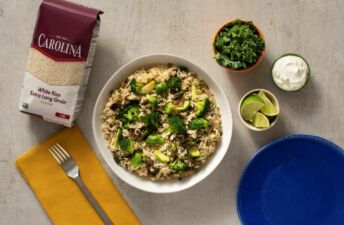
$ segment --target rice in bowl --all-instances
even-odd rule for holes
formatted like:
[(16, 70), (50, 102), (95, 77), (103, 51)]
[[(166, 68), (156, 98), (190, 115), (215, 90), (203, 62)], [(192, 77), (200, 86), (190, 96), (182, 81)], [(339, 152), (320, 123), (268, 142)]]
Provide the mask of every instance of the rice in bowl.
[(116, 162), (123, 167), (140, 176), (149, 178), (153, 180), (163, 180), (175, 178), (182, 178), (191, 174), (198, 168), (207, 161), (210, 156), (214, 153), (222, 135), (221, 117), (214, 96), (206, 84), (202, 80), (198, 79), (196, 74), (188, 71), (186, 67), (179, 67), (168, 64), (139, 69), (120, 84), (118, 88), (114, 89), (110, 95), (102, 113), (102, 131), (108, 147), (111, 151)]

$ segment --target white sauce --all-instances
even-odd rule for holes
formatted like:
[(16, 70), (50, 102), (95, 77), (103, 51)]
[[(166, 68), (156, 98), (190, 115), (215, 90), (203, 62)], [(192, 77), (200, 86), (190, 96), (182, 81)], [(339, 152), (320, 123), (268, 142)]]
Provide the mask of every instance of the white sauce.
[(291, 55), (287, 55), (277, 60), (274, 65), (272, 71), (272, 75), (275, 82), (278, 86), (284, 90), (291, 91), (298, 90), (304, 86), (308, 78), (309, 68), (306, 62), (300, 57)]

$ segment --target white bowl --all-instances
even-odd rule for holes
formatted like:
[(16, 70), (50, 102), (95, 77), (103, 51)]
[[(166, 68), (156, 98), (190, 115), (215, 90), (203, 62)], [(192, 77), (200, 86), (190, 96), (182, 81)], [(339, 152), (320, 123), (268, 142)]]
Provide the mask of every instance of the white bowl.
[[(166, 54), (160, 54), (158, 55), (149, 55), (137, 58), (121, 67), (106, 83), (100, 93), (96, 102), (92, 119), (93, 133), (98, 147), (104, 159), (115, 174), (128, 184), (138, 189), (149, 192), (156, 193), (170, 193), (180, 191), (189, 188), (203, 180), (206, 177), (217, 167), (224, 157), (229, 146), (232, 135), (232, 125), (233, 127), (232, 115), (229, 103), (223, 90), (216, 81), (216, 75), (210, 75), (203, 70), (193, 62), (177, 56)], [(166, 64), (171, 63), (175, 65), (180, 65), (185, 66), (191, 71), (196, 73), (198, 77), (206, 82), (213, 93), (220, 110), (223, 129), (223, 134), (220, 142), (217, 147), (217, 149), (207, 163), (192, 175), (181, 180), (157, 181), (153, 181), (143, 178), (131, 173), (117, 164), (114, 160), (112, 155), (105, 142), (101, 129), (101, 114), (105, 104), (108, 99), (111, 90), (118, 87), (120, 83), (125, 80), (128, 76), (140, 68), (160, 64)]]

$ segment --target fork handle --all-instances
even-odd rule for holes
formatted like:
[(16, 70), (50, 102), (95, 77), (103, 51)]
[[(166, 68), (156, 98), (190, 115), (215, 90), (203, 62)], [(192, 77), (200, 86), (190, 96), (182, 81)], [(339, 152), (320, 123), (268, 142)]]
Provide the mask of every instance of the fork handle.
[(106, 225), (113, 225), (113, 224), (110, 219), (106, 214), (102, 208), (100, 206), (96, 200), (92, 195), (86, 186), (81, 179), (80, 176), (76, 176), (78, 177), (73, 178), (74, 180), (89, 202), (96, 211), (104, 223)]

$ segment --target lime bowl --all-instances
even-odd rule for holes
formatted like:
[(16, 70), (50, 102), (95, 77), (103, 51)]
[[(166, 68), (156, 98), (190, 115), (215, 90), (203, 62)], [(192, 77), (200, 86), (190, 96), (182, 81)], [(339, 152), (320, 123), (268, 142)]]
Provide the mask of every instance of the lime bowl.
[[(275, 95), (266, 89), (258, 88), (259, 89), (254, 89), (247, 92), (246, 92), (240, 100), (238, 106), (238, 113), (240, 120), (245, 126), (251, 130), (256, 131), (265, 131), (271, 129), (277, 122), (279, 118), (280, 114), (280, 106), (278, 101)], [(279, 114), (274, 117), (270, 122), (270, 126), (265, 128), (258, 128), (244, 119), (241, 113), (241, 106), (243, 102), (247, 97), (251, 95), (260, 92), (258, 91), (262, 91), (264, 92), (266, 96), (277, 109), (279, 113)]]

